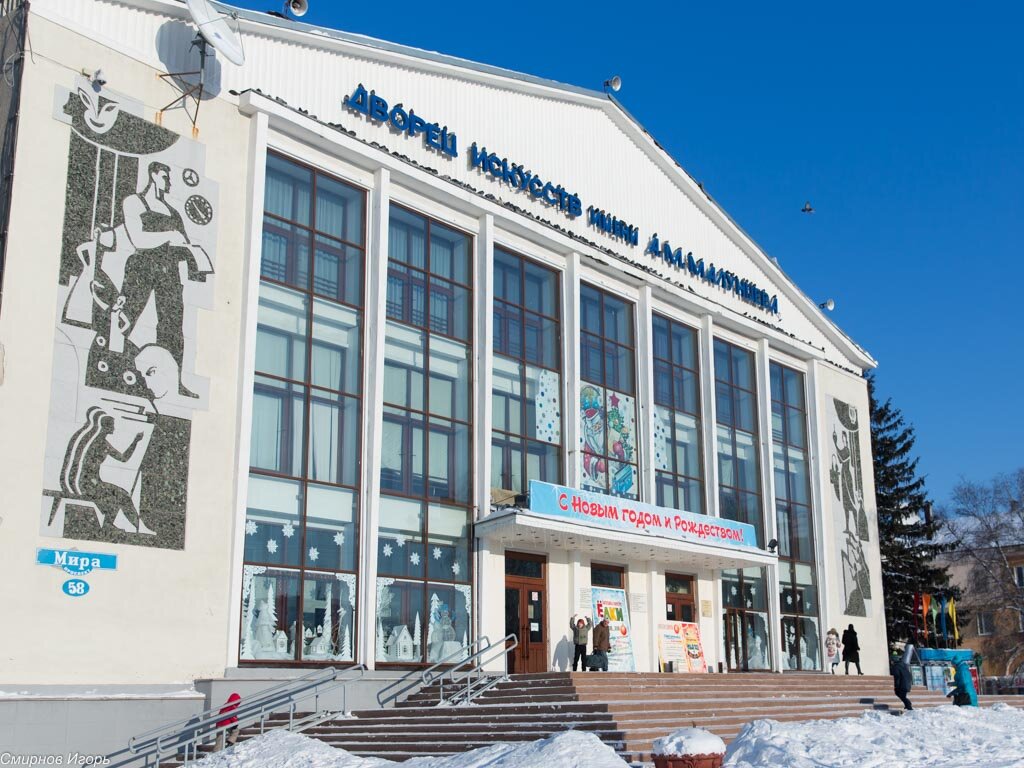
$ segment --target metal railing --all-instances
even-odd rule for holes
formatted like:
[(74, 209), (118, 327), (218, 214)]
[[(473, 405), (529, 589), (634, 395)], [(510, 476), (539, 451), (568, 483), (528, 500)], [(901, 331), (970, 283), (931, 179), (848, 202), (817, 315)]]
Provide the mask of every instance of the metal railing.
[[(426, 686), (437, 681), (439, 688), (439, 699), (438, 706), (457, 706), (469, 704), (475, 698), (508, 678), (507, 663), (508, 653), (516, 648), (519, 643), (516, 634), (510, 633), (495, 643), (490, 643), (455, 665), (427, 679), (424, 674)], [(504, 671), (500, 674), (485, 671), (483, 666), (499, 658), (503, 660)]]
[[(231, 729), (258, 726), (261, 734), (266, 730), (271, 716), (278, 716), (282, 722), (269, 727), (286, 727), (291, 731), (300, 731), (335, 717), (345, 709), (321, 709), (320, 696), (343, 689), (345, 685), (360, 678), (367, 669), (364, 664), (340, 670), (327, 668), (272, 686), (255, 694), (241, 698), (234, 709), (222, 713), (225, 704), (212, 707), (192, 716), (132, 737), (126, 748), (106, 756), (105, 765), (111, 768), (133, 765), (157, 765), (163, 758), (178, 757), (185, 763), (199, 758), (199, 746), (211, 743)], [(313, 699), (313, 711), (298, 717), (298, 705)], [(217, 724), (229, 718), (236, 718), (236, 722), (223, 726)], [(287, 723), (282, 717), (287, 713)]]
[(437, 677), (438, 670), (453, 663), (479, 653), (479, 646), (486, 645), (488, 648), (491, 644), (487, 636), (483, 636), (460, 648), (424, 670), (412, 670), (378, 692), (377, 699), (379, 706), (384, 707), (391, 702), (397, 702), (402, 695), (420, 689), (434, 681)]

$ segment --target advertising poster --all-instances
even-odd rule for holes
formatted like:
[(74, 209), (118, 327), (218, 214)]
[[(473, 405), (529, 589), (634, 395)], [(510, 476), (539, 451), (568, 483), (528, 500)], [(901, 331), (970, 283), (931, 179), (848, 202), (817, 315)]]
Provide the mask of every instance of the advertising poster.
[(605, 618), (609, 619), (609, 633), (611, 649), (608, 654), (610, 672), (632, 672), (636, 671), (626, 593), (621, 589), (592, 587), (592, 600), (594, 620), (595, 625)]
[(674, 672), (707, 673), (707, 667), (701, 641), (699, 626), (695, 623), (675, 622), (662, 622), (657, 625), (659, 656), (662, 671), (666, 671), (668, 662), (672, 662)]

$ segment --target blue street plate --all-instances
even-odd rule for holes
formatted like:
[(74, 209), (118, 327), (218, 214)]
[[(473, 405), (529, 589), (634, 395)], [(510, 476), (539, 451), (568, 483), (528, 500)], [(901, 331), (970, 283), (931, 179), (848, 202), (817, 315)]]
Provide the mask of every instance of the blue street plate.
[(73, 597), (79, 597), (83, 596), (89, 592), (90, 588), (89, 584), (85, 581), (81, 579), (69, 579), (62, 584), (62, 591), (67, 595)]

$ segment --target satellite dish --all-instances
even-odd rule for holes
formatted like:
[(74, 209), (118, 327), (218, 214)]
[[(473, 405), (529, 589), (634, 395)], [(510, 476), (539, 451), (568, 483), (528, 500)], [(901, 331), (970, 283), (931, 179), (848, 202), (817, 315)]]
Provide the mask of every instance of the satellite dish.
[(215, 10), (208, 0), (186, 0), (186, 4), (192, 18), (204, 40), (211, 45), (233, 64), (240, 66), (244, 63), (245, 58), (240, 39), (236, 33), (230, 28), (225, 20), (226, 17)]

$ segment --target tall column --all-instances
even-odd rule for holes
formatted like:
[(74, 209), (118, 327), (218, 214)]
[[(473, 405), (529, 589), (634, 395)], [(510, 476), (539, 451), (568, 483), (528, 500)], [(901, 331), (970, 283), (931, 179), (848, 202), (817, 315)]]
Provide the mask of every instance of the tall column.
[[(760, 339), (755, 359), (757, 370), (757, 387), (758, 427), (760, 435), (760, 446), (761, 482), (765, 539), (762, 546), (767, 547), (767, 542), (777, 538), (778, 534), (775, 510), (775, 495), (770, 377), (770, 347), (767, 339)], [(769, 635), (773, 651), (771, 664), (774, 671), (782, 671), (781, 660), (782, 640), (778, 565), (767, 568), (767, 600), (769, 612)]]
[(249, 191), (246, 203), (249, 211), (249, 227), (246, 233), (244, 275), (245, 292), (242, 310), (241, 347), (240, 361), (242, 374), (239, 379), (237, 451), (236, 460), (235, 518), (232, 545), (228, 642), (226, 653), (227, 666), (233, 666), (238, 664), (241, 607), (242, 575), (249, 466), (259, 294), (265, 178), (268, 131), (268, 116), (262, 112), (256, 112), (250, 123)]
[[(478, 229), (475, 245), (474, 293), (475, 297), (474, 354), (476, 384), (474, 407), (474, 477), (476, 501), (475, 519), (480, 520), (490, 514), (492, 403), (493, 369), (493, 300), (494, 294), (493, 261), (494, 220), (492, 214), (484, 214), (478, 220)], [(482, 605), (484, 594), (497, 595), (502, 593), (503, 584), (485, 584), (486, 574), (479, 540), (474, 540), (474, 550), (478, 553), (473, 578), (473, 603), (475, 619), (474, 639), (485, 635)]]
[(702, 416), (702, 443), (704, 462), (704, 481), (705, 509), (708, 515), (716, 517), (720, 516), (718, 487), (719, 481), (717, 459), (716, 420), (717, 416), (715, 386), (714, 341), (714, 324), (711, 315), (705, 315), (702, 319), (700, 335), (700, 369)]
[(637, 358), (638, 405), (638, 439), (640, 484), (640, 499), (657, 504), (655, 477), (653, 422), (654, 416), (654, 390), (652, 289), (648, 284), (641, 287), (637, 308)]
[(838, 564), (830, 567), (828, 554), (833, 550), (825, 545), (825, 532), (832, 528), (826, 525), (825, 518), (828, 513), (825, 490), (830, 486), (828, 462), (822, 460), (823, 453), (822, 434), (827, 436), (827, 411), (819, 407), (819, 391), (821, 387), (821, 360), (811, 360), (808, 367), (805, 393), (808, 421), (808, 439), (809, 475), (811, 487), (811, 526), (815, 549), (815, 578), (818, 595), (819, 617), (819, 637), (823, 640), (832, 616), (831, 588), (833, 579), (839, 578)]
[(375, 664), (376, 634), (376, 583), (380, 492), (379, 481), (381, 464), (383, 421), (383, 378), (385, 354), (390, 182), (390, 170), (381, 167), (374, 175), (374, 186), (371, 194), (365, 274), (367, 287), (364, 317), (365, 333), (363, 384), (363, 464), (362, 485), (360, 569), (358, 583), (358, 635), (360, 640), (357, 660), (373, 670)]
[(574, 252), (567, 257), (567, 265), (562, 290), (563, 320), (563, 358), (565, 362), (563, 382), (563, 406), (565, 433), (563, 452), (565, 471), (565, 485), (576, 488), (580, 487), (581, 473), (579, 418), (580, 408), (580, 328), (581, 322), (579, 301), (580, 291), (580, 255)]

